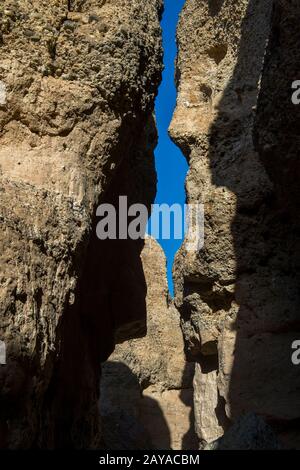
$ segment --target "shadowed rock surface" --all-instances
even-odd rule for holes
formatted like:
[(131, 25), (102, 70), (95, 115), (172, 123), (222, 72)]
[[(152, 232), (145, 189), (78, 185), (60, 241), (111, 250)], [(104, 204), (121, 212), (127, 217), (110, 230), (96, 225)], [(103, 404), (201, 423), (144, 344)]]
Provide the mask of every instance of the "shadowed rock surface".
[(169, 297), (166, 272), (166, 260), (162, 249), (154, 239), (147, 237), (141, 256), (147, 287), (147, 333), (144, 338), (131, 340), (117, 346), (109, 361), (103, 365), (102, 370), (100, 398), (100, 408), (104, 423), (104, 438), (108, 448), (123, 449), (195, 449), (197, 445), (193, 419), (193, 389), (192, 385), (194, 365), (186, 362), (183, 337), (181, 332), (179, 314)]
[(274, 432), (271, 427), (267, 425), (261, 417), (260, 417), (250, 413), (237, 419), (233, 426), (228, 430), (222, 438), (206, 446), (205, 450), (280, 450), (280, 446)]

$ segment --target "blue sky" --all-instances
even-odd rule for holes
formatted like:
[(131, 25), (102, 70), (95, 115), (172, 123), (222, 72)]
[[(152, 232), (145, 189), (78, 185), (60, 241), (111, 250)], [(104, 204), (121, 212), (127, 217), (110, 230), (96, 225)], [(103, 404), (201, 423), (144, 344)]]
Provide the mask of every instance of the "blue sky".
[[(185, 191), (184, 187), (185, 179), (188, 168), (186, 161), (180, 150), (171, 140), (168, 135), (168, 130), (176, 104), (176, 91), (174, 78), (175, 72), (175, 60), (177, 52), (176, 43), (176, 29), (178, 21), (178, 16), (186, 0), (164, 0), (165, 9), (162, 21), (164, 49), (164, 59), (165, 69), (163, 75), (163, 79), (156, 102), (156, 115), (159, 137), (159, 141), (155, 153), (156, 166), (158, 177), (158, 190), (155, 203), (159, 204), (166, 203), (170, 205), (177, 203), (184, 205), (185, 201)], [(158, 239), (166, 254), (168, 266), (168, 281), (171, 294), (173, 295), (172, 268), (175, 254), (183, 240), (166, 240)]]

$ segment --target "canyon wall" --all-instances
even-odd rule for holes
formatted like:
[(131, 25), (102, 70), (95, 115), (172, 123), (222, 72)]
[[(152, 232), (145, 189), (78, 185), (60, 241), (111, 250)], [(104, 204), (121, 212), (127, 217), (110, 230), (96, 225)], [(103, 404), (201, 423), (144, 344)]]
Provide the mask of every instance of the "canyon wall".
[(102, 368), (100, 399), (100, 408), (104, 430), (104, 439), (108, 448), (125, 450), (140, 449), (196, 449), (197, 443), (194, 427), (193, 398), (193, 380), (194, 364), (186, 361), (183, 338), (180, 326), (180, 318), (168, 291), (165, 256), (162, 249), (154, 239), (147, 237), (141, 256), (147, 287), (147, 333), (144, 338), (131, 340), (118, 345), (112, 355)]
[(6, 345), (6, 364), (0, 367), (0, 446), (11, 448), (83, 448), (102, 447), (103, 441), (98, 408), (100, 365), (112, 352), (116, 342), (145, 334), (146, 325), (146, 286), (140, 255), (143, 245), (142, 241), (100, 242), (96, 237), (96, 208), (101, 202), (114, 203), (120, 194), (129, 196), (129, 203), (142, 202), (149, 205), (155, 197), (156, 177), (153, 160), (153, 149), (156, 144), (156, 130), (152, 114), (162, 67), (161, 32), (159, 22), (162, 7), (161, 0), (66, 0), (3, 0), (0, 6), (0, 178), (1, 182), (0, 215), (1, 224), (0, 245), (1, 268), (0, 297), (1, 318), (0, 338)]
[(299, 129), (300, 107), (291, 103), (292, 83), (299, 79), (300, 43), (298, 0), (187, 0), (178, 25), (178, 54), (176, 72), (178, 99), (169, 133), (185, 155), (190, 166), (186, 184), (187, 202), (205, 204), (205, 246), (199, 252), (189, 251), (184, 241), (174, 263), (175, 300), (169, 299), (164, 254), (154, 240), (99, 240), (96, 235), (96, 209), (101, 202), (118, 206), (119, 195), (127, 195), (129, 204), (142, 203), (149, 207), (155, 198), (156, 182), (153, 153), (157, 140), (153, 109), (162, 69), (161, 25), (162, 0), (2, 0), (0, 7), (0, 225), (0, 339), (6, 346), (6, 364), (0, 364), (0, 448), (54, 448), (167, 449), (273, 447), (300, 448), (300, 370), (291, 362), (292, 342), (300, 339), (299, 244)]
[(299, 296), (299, 118), (300, 108), (291, 103), (292, 81), (299, 79), (299, 27), (300, 11), (298, 2), (290, 0), (187, 0), (178, 25), (178, 53), (176, 77), (178, 90), (177, 105), (170, 128), (170, 134), (183, 151), (190, 165), (186, 183), (187, 201), (203, 203), (205, 210), (205, 247), (198, 252), (187, 251), (185, 242), (176, 257), (174, 268), (175, 290), (175, 304), (179, 311), (189, 359), (196, 363), (194, 382), (194, 401), (196, 429), (201, 447), (216, 441), (235, 423), (252, 412), (262, 418), (273, 428), (283, 447), (300, 447), (299, 419), (300, 415), (300, 371), (291, 361), (291, 344), (300, 337)]

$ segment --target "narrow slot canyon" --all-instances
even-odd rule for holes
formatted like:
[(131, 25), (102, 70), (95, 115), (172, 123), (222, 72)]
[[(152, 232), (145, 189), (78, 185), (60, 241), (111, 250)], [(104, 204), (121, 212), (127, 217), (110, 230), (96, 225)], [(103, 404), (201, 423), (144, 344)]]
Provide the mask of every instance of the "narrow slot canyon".
[[(152, 238), (151, 226), (141, 255), (147, 288), (146, 305), (147, 332), (145, 337), (130, 340), (118, 345), (108, 361), (102, 364), (102, 371), (100, 393), (100, 411), (102, 418), (105, 442), (109, 449), (135, 450), (140, 449), (197, 449), (197, 438), (194, 430), (193, 387), (194, 363), (186, 361), (179, 314), (172, 299), (173, 290), (172, 267), (174, 256), (183, 240)], [(184, 4), (184, 0), (177, 1), (167, 0), (164, 4), (164, 13), (161, 21), (164, 52), (164, 70), (156, 101), (155, 111), (158, 135), (158, 142), (155, 152), (157, 179), (157, 191), (154, 204), (184, 205), (185, 192), (184, 185), (187, 169), (187, 164), (179, 149), (175, 147), (168, 135), (168, 129), (176, 104), (175, 74), (176, 46), (176, 30), (179, 14)]]
[[(155, 449), (188, 449), (291, 448), (299, 446), (297, 425), (299, 413), (298, 372), (291, 360), (290, 347), (297, 335), (298, 323), (297, 264), (299, 260), (293, 253), (297, 237), (297, 215), (286, 232), (281, 219), (295, 214), (292, 201), (281, 194), (283, 182), (265, 156), (265, 140), (270, 138), (265, 113), (270, 111), (274, 91), (268, 92), (273, 42), (266, 49), (274, 30), (284, 23), (285, 9), (269, 1), (259, 2), (200, 2), (188, 0), (184, 6), (177, 28), (178, 55), (176, 65), (177, 102), (170, 125), (170, 136), (182, 151), (190, 165), (185, 185), (187, 203), (202, 203), (205, 209), (205, 246), (198, 253), (187, 250), (185, 240), (176, 254), (173, 270), (175, 298), (168, 301), (164, 267), (160, 271), (162, 291), (156, 285), (159, 275), (152, 276), (148, 268), (151, 256), (161, 258), (153, 272), (165, 264), (161, 251), (151, 239), (147, 240), (143, 261), (146, 276), (148, 333), (146, 338), (117, 347), (110, 364), (105, 365), (104, 402), (111, 400), (106, 380), (118, 389), (113, 372), (115, 362), (122, 362), (139, 385), (138, 403), (132, 412)], [(175, 378), (181, 374), (183, 381), (176, 384), (162, 378), (161, 373), (164, 369)], [(160, 297), (164, 299), (166, 318), (158, 306)], [(120, 413), (117, 391), (117, 399), (113, 406)], [(273, 142), (273, 153), (281, 153)], [(279, 125), (271, 121), (280, 135)], [(288, 316), (281, 316), (283, 307)], [(155, 360), (157, 350), (161, 361)], [(153, 362), (149, 362), (154, 347)], [(176, 363), (172, 372), (173, 356)], [(236, 31), (240, 31), (237, 44)], [(183, 333), (183, 344), (179, 327)]]
[[(259, 450), (300, 449), (300, 379), (297, 349), (300, 344), (299, 136), (300, 106), (291, 98), (299, 77), (300, 49), (300, 8), (293, 0), (40, 0), (2, 0), (0, 10), (0, 449), (129, 451), (138, 450)], [(190, 248), (187, 234), (177, 237), (128, 236), (128, 226), (142, 206), (151, 214), (153, 204), (201, 205), (204, 209), (204, 246)], [(120, 197), (126, 197), (126, 237)]]

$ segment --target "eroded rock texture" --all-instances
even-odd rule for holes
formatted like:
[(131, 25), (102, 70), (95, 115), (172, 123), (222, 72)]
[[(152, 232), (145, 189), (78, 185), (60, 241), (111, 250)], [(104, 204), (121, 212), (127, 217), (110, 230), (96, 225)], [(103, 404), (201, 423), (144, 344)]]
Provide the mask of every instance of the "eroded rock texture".
[(95, 236), (95, 210), (100, 202), (115, 202), (119, 194), (128, 195), (129, 201), (150, 204), (154, 198), (156, 181), (152, 152), (157, 138), (152, 116), (153, 104), (161, 73), (160, 0), (61, 0), (51, 1), (3, 0), (0, 6), (0, 128), (1, 229), (0, 242), (1, 269), (0, 292), (1, 324), (0, 336), (7, 346), (7, 365), (0, 368), (0, 439), (2, 448), (100, 447), (102, 440), (97, 405), (99, 385), (100, 363), (111, 354), (116, 340), (126, 339), (144, 333), (146, 321), (146, 286), (140, 258), (142, 244), (138, 242), (101, 243)]
[(151, 238), (147, 238), (141, 255), (147, 286), (147, 334), (144, 338), (131, 340), (118, 345), (107, 363), (102, 366), (100, 408), (104, 425), (104, 438), (109, 449), (194, 449), (197, 444), (193, 422), (193, 389), (192, 385), (194, 364), (186, 362), (183, 337), (181, 332), (179, 314), (169, 297), (166, 273), (166, 259), (161, 247)]
[(291, 104), (291, 83), (299, 78), (299, 27), (300, 11), (298, 2), (279, 0), (187, 0), (178, 29), (179, 56), (177, 66), (178, 100), (170, 130), (171, 135), (189, 160), (190, 168), (186, 184), (188, 202), (202, 202), (205, 206), (205, 247), (199, 252), (187, 252), (184, 244), (177, 257), (174, 268), (176, 287), (176, 305), (180, 311), (187, 349), (192, 360), (197, 362), (194, 381), (196, 429), (201, 442), (213, 442), (238, 418), (249, 412), (254, 412), (270, 423), (287, 447), (299, 447), (300, 379), (299, 369), (291, 363), (291, 343), (300, 336), (299, 297), (299, 119), (300, 108)]

